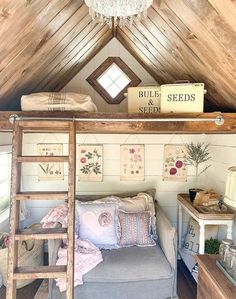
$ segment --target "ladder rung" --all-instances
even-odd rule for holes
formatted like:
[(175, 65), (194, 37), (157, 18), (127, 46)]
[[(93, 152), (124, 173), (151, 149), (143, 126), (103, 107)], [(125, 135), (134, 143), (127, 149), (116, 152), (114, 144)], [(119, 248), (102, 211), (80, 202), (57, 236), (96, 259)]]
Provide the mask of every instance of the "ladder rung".
[(65, 266), (39, 266), (35, 267), (17, 267), (13, 275), (13, 279), (22, 280), (28, 279), (49, 278), (65, 278), (66, 276), (66, 271), (67, 267)]
[(67, 239), (67, 229), (65, 228), (43, 228), (39, 229), (25, 229), (15, 234), (15, 239), (18, 240), (31, 240), (35, 239), (40, 240), (59, 239)]
[(17, 159), (18, 162), (35, 162), (48, 163), (53, 162), (67, 162), (69, 161), (69, 157), (67, 156), (18, 156)]
[(16, 195), (16, 200), (64, 200), (68, 199), (68, 192), (64, 191), (60, 192), (21, 192), (17, 194)]

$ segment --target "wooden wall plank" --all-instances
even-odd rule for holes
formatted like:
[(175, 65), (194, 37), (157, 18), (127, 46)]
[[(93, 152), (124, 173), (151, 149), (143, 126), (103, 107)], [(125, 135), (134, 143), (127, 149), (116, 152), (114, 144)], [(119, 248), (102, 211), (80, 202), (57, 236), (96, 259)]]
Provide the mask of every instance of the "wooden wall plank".
[[(12, 87), (16, 92), (19, 85), (24, 84), (23, 78), (29, 73), (31, 74), (31, 71), (35, 65), (42, 63), (43, 56), (39, 50), (44, 49), (43, 54), (47, 55), (50, 50), (50, 46), (48, 49), (48, 41), (60, 28), (70, 17), (78, 9), (79, 5), (76, 1), (71, 1), (65, 9), (67, 11), (62, 10), (57, 14), (49, 26), (48, 26), (40, 32), (40, 36), (32, 41), (23, 51), (20, 59), (15, 58), (9, 66), (1, 72), (1, 82), (0, 97), (9, 97), (12, 92)], [(19, 77), (21, 79), (19, 82)]]
[[(188, 79), (193, 80), (187, 73), (187, 71), (182, 69), (181, 66), (172, 56), (166, 49), (167, 48), (163, 47), (155, 36), (157, 31), (153, 30), (152, 32), (153, 25), (149, 23), (150, 27), (148, 29), (141, 23), (133, 26), (129, 31), (123, 30), (126, 31), (126, 34), (131, 36), (131, 39), (136, 39), (141, 42), (144, 47), (143, 49), (144, 53), (149, 52), (153, 55), (152, 61), (156, 64), (156, 59), (160, 65), (159, 71), (162, 70), (166, 72), (164, 73), (170, 74), (176, 80), (184, 79)], [(144, 20), (146, 27), (148, 22)], [(137, 45), (137, 42), (134, 43)]]
[[(228, 20), (223, 19), (220, 12), (215, 10), (214, 6), (211, 5), (210, 1), (206, 0), (197, 0), (199, 1), (191, 0), (184, 0), (185, 5), (189, 7), (199, 18), (206, 27), (209, 33), (211, 33), (220, 44), (224, 47), (224, 51), (234, 59), (236, 58), (236, 42), (235, 44), (236, 36), (236, 27), (231, 27)], [(222, 12), (224, 12), (226, 8), (221, 7)], [(229, 3), (225, 3), (227, 9), (228, 4)], [(233, 12), (236, 8), (235, 5)], [(219, 3), (223, 1), (217, 1)], [(232, 2), (233, 1), (227, 1)], [(235, 62), (234, 65), (235, 67)]]
[(148, 59), (144, 53), (140, 51), (136, 51), (136, 47), (132, 40), (129, 39), (126, 34), (122, 34), (118, 31), (121, 29), (117, 28), (116, 35), (116, 37), (122, 44), (135, 58), (153, 77), (157, 82), (159, 84), (163, 83), (164, 82), (162, 78), (158, 78), (157, 80), (156, 72), (158, 71), (157, 67), (153, 64), (151, 60)]
[(86, 64), (113, 38), (113, 36), (110, 30), (108, 30), (97, 40), (96, 44), (88, 44), (87, 50), (85, 52), (81, 57), (77, 58), (78, 59), (76, 63), (68, 70), (67, 71), (62, 78), (63, 79), (59, 81), (55, 87), (56, 90), (61, 90)]
[(236, 28), (236, 5), (235, 1), (229, 0), (224, 0), (218, 1), (220, 0), (208, 0), (215, 9), (217, 12), (227, 24), (231, 26), (231, 27), (235, 32)]
[[(81, 35), (86, 27), (89, 21), (90, 23), (90, 18), (87, 14), (87, 7), (84, 5), (81, 9), (77, 10), (66, 24), (59, 29), (50, 40), (48, 40), (47, 44), (39, 50), (37, 55), (37, 59), (42, 59), (42, 63), (34, 63), (35, 67), (30, 71), (28, 70), (24, 77), (24, 84), (27, 86), (24, 91), (27, 94), (32, 92), (36, 86), (40, 86), (36, 90), (41, 90), (40, 82), (45, 79), (48, 80), (46, 74), (49, 74), (53, 68), (53, 65), (61, 63), (62, 65), (63, 57), (67, 55), (71, 48), (73, 48), (79, 43), (81, 39)], [(54, 42), (57, 41), (57, 43)], [(17, 89), (16, 92), (17, 95)]]
[[(52, 82), (56, 82), (63, 72), (64, 69), (68, 69), (76, 60), (76, 56), (82, 55), (82, 50), (83, 52), (86, 50), (83, 50), (87, 45), (89, 43), (95, 44), (96, 42), (97, 37), (100, 33), (100, 32), (104, 33), (104, 30), (107, 31), (107, 28), (103, 26), (103, 28), (102, 28), (95, 23), (91, 21), (90, 17), (89, 17), (85, 19), (89, 22), (87, 24), (77, 37), (76, 41), (72, 44), (70, 50), (69, 48), (67, 53), (63, 52), (59, 55), (61, 55), (60, 59), (55, 61), (51, 68), (50, 72), (48, 73), (47, 77), (42, 80), (37, 87), (37, 90), (43, 89), (48, 85), (54, 84)], [(64, 61), (61, 64), (60, 61)]]
[(235, 102), (232, 101), (232, 97), (235, 97), (235, 91), (234, 87), (235, 81), (235, 61), (226, 53), (222, 47), (216, 40), (211, 33), (208, 34), (207, 28), (196, 15), (194, 11), (189, 8), (182, 0), (178, 1), (178, 4), (172, 0), (165, 1), (166, 6), (170, 8), (178, 18), (180, 18), (191, 32), (192, 34), (187, 38), (185, 38), (185, 42), (192, 48), (204, 64), (205, 67), (208, 72), (208, 77), (214, 80), (213, 76), (218, 79), (217, 84), (219, 89), (227, 90), (231, 97), (228, 96), (225, 100), (225, 106), (234, 106)]
[[(58, 3), (58, 0), (46, 1), (44, 0), (44, 6), (40, 5), (33, 7), (33, 2), (27, 6), (24, 5), (23, 9), (19, 7), (16, 11), (19, 11), (19, 16), (16, 14), (11, 23), (11, 27), (2, 34), (0, 33), (1, 38), (4, 42), (5, 47), (0, 47), (0, 57), (2, 57), (0, 64), (0, 69), (2, 70), (10, 64), (12, 60), (16, 59), (27, 46), (33, 42), (31, 41), (37, 39), (40, 34), (39, 28), (42, 30), (49, 25), (52, 20), (69, 2), (69, 0), (65, 0)], [(38, 10), (38, 14), (34, 17), (31, 13)], [(23, 19), (23, 21), (21, 22), (18, 21)]]
[[(233, 78), (229, 84), (229, 76), (227, 72), (223, 72), (219, 67), (224, 68), (224, 63), (221, 63), (217, 60), (216, 62), (214, 55), (211, 51), (210, 45), (206, 42), (201, 41), (201, 36), (197, 36), (194, 34), (198, 31), (198, 27), (204, 25), (198, 24), (201, 20), (195, 18), (191, 19), (188, 15), (185, 19), (185, 14), (180, 12), (181, 8), (177, 13), (174, 8), (170, 4), (174, 2), (170, 0), (162, 2), (159, 9), (155, 4), (153, 6), (158, 14), (167, 22), (169, 27), (177, 34), (184, 44), (179, 44), (177, 50), (182, 52), (185, 56), (184, 52), (188, 54), (185, 57), (185, 62), (189, 64), (189, 68), (195, 71), (202, 80), (201, 81), (205, 82), (208, 90), (208, 94), (207, 97), (211, 99), (212, 102), (219, 106), (222, 106), (229, 110), (234, 111), (236, 110), (236, 103), (232, 100), (235, 96), (232, 87), (236, 83)], [(207, 35), (207, 28), (200, 27), (205, 32), (201, 32), (202, 35)], [(191, 29), (191, 22), (193, 27), (195, 26), (194, 33)], [(182, 51), (183, 49), (187, 50), (189, 48), (190, 51), (183, 52)], [(155, 18), (155, 22), (160, 19)], [(173, 38), (168, 38), (173, 41)], [(190, 13), (194, 15), (194, 12)], [(188, 22), (185, 22), (187, 18)]]
[(162, 65), (160, 61), (158, 61), (154, 55), (147, 50), (147, 47), (135, 36), (132, 33), (128, 28), (117, 29), (117, 38), (122, 42), (122, 40), (125, 41), (123, 44), (128, 50), (128, 51), (132, 51), (133, 48), (133, 53), (138, 53), (139, 58), (140, 56), (144, 58), (145, 55), (146, 59), (146, 63), (155, 71), (155, 77), (153, 78), (156, 78), (158, 82), (163, 83), (167, 82), (167, 81), (171, 82), (175, 82), (175, 78), (165, 70), (164, 65)]

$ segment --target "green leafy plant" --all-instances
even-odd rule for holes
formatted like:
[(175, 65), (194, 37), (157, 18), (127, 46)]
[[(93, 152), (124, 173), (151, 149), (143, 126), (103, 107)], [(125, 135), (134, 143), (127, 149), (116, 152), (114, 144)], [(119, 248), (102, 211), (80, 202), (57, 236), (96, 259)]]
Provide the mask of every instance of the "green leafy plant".
[(219, 247), (221, 242), (220, 241), (216, 239), (211, 238), (207, 240), (205, 240), (205, 253), (208, 254), (219, 254)]
[(209, 144), (201, 143), (202, 142), (195, 143), (191, 142), (191, 143), (185, 145), (186, 147), (186, 155), (187, 165), (191, 165), (195, 167), (195, 172), (196, 176), (200, 175), (201, 174), (207, 170), (211, 165), (207, 165), (199, 174), (199, 165), (211, 159), (210, 153), (209, 150)]

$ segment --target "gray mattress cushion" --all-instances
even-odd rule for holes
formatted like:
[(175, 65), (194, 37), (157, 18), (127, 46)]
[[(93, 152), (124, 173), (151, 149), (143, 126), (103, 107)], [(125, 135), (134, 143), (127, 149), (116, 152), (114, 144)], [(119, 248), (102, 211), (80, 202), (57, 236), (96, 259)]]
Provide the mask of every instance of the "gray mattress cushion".
[(83, 277), (84, 282), (126, 282), (143, 281), (165, 279), (172, 277), (174, 273), (159, 246), (158, 245), (153, 247), (135, 247), (137, 246), (123, 248), (112, 250), (105, 250), (102, 252), (103, 256), (103, 262), (101, 263), (92, 270), (85, 275)]
[[(103, 251), (103, 255), (104, 261), (92, 270), (83, 276), (84, 284), (75, 288), (74, 297), (80, 299), (137, 299), (161, 299), (168, 298), (174, 295), (174, 272), (170, 266), (158, 244), (156, 247), (132, 247)], [(60, 293), (59, 289), (53, 282), (52, 299), (66, 299), (66, 292)]]

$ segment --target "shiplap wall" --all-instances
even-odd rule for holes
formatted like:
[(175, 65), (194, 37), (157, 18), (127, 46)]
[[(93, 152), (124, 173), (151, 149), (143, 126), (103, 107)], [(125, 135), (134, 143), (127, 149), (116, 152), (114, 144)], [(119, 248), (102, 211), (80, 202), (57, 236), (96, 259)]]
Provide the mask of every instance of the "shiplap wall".
[(71, 92), (75, 92), (90, 95), (92, 99), (98, 108), (98, 112), (127, 112), (128, 106), (127, 99), (125, 99), (119, 104), (108, 104), (93, 88), (86, 80), (107, 58), (111, 56), (115, 57), (116, 56), (121, 58), (136, 74), (142, 81), (139, 85), (156, 85), (156, 82), (150, 75), (138, 62), (122, 45), (116, 38), (113, 38), (87, 65), (66, 85), (63, 91)]
[[(78, 182), (77, 176), (77, 194), (105, 194), (136, 190), (142, 191), (151, 188), (157, 188), (157, 199), (166, 212), (173, 225), (176, 225), (177, 217), (177, 212), (176, 195), (180, 192), (187, 192), (189, 188), (195, 185), (194, 169), (189, 168), (188, 178), (187, 182), (176, 182), (162, 181), (163, 158), (164, 144), (181, 144), (193, 141), (205, 141), (205, 135), (142, 135), (131, 135), (121, 134), (117, 135), (107, 134), (98, 134), (94, 135), (77, 135), (77, 144), (103, 144), (104, 150), (104, 163), (103, 161), (104, 176), (102, 182)], [(120, 144), (145, 144), (145, 181), (120, 181)], [(67, 186), (67, 169), (65, 164), (64, 174), (65, 173), (64, 181), (38, 181), (37, 168), (36, 164), (31, 163), (23, 165), (22, 187), (23, 191), (50, 190), (66, 190)], [(58, 142), (63, 144), (64, 154), (67, 154), (67, 144), (68, 140), (65, 134), (49, 134), (45, 135), (41, 134), (33, 134), (27, 133), (24, 137), (24, 144), (23, 153), (27, 155), (36, 154), (37, 143)], [(26, 222), (26, 225), (40, 220), (50, 208), (61, 202), (49, 201), (33, 201), (26, 204), (30, 210), (31, 216)], [(185, 222), (188, 220), (186, 216)]]
[[(12, 141), (12, 134), (10, 133), (4, 132), (0, 132), (0, 152), (1, 150), (1, 146), (4, 146), (4, 150), (5, 150), (5, 146), (11, 145)], [(0, 215), (0, 231), (8, 231), (9, 228), (7, 215), (4, 213), (5, 214), (1, 217)], [(1, 172), (1, 168), (0, 170)]]
[[(223, 134), (209, 135), (175, 135), (171, 134), (135, 135), (128, 135), (124, 134), (114, 135), (109, 134), (81, 135), (77, 135), (77, 144), (103, 144), (104, 148), (104, 177), (102, 182), (78, 182), (77, 176), (77, 193), (90, 194), (106, 194), (116, 192), (138, 190), (144, 190), (150, 188), (157, 188), (157, 193), (156, 197), (167, 214), (172, 223), (176, 226), (177, 216), (176, 194), (180, 192), (187, 192), (189, 188), (195, 186), (194, 177), (194, 170), (190, 168), (189, 169), (187, 182), (162, 182), (163, 152), (165, 144), (180, 144), (193, 141), (204, 141), (210, 144), (211, 160), (211, 166), (201, 178), (200, 184), (204, 189), (208, 189), (212, 188), (220, 194), (224, 194), (227, 172), (228, 167), (236, 165), (236, 134), (228, 135)], [(120, 144), (137, 144), (135, 143), (145, 144), (145, 180), (140, 182), (130, 181), (120, 181)], [(54, 181), (42, 182), (38, 181), (37, 170), (37, 164), (23, 164), (22, 179), (22, 190), (65, 190), (67, 185), (67, 172), (66, 163), (64, 168), (65, 177), (64, 181)], [(31, 134), (27, 133), (24, 137), (24, 141), (23, 154), (36, 154), (36, 149), (37, 143), (51, 143), (55, 142), (63, 143), (64, 154), (67, 154), (67, 145), (68, 139), (65, 134)], [(53, 207), (61, 202), (60, 201), (35, 201), (26, 203), (32, 215), (25, 222), (25, 226), (38, 221)], [(7, 133), (0, 133), (0, 144), (7, 144), (11, 143), (11, 134)], [(220, 229), (220, 237), (224, 237), (225, 229)], [(186, 228), (188, 217), (185, 213), (184, 222)], [(236, 225), (234, 228), (234, 241), (236, 244)]]
[[(221, 135), (207, 135), (207, 141), (210, 145), (210, 150), (212, 158), (211, 163), (212, 166), (209, 168), (204, 177), (205, 186), (204, 187), (208, 189), (212, 188), (212, 189), (216, 190), (219, 194), (224, 195), (227, 176), (227, 169), (232, 166), (236, 166), (236, 134), (228, 135), (223, 134)], [(219, 234), (219, 238), (225, 237), (225, 233), (226, 229), (225, 227), (220, 227)], [(233, 230), (234, 240), (235, 245), (236, 243), (236, 222)]]
[(12, 134), (8, 132), (0, 132), (0, 145), (11, 145), (12, 141)]

